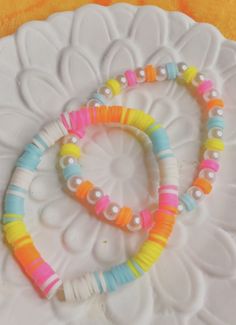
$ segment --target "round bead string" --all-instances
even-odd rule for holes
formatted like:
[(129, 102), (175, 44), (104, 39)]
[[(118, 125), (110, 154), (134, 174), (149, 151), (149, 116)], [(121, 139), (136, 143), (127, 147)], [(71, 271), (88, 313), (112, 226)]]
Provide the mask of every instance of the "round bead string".
[[(167, 243), (175, 222), (178, 202), (178, 171), (177, 164), (169, 145), (169, 140), (165, 130), (150, 119), (142, 119), (146, 114), (140, 110), (140, 115), (136, 115), (134, 110), (116, 107), (110, 108), (104, 107), (99, 109), (95, 108), (82, 109), (77, 112), (62, 114), (60, 119), (49, 124), (40, 131), (26, 147), (22, 155), (17, 159), (16, 166), (7, 189), (4, 200), (3, 229), (6, 241), (9, 245), (15, 258), (36, 289), (45, 297), (49, 299), (56, 294), (67, 301), (83, 301), (96, 294), (113, 291), (126, 284), (133, 281), (149, 270), (158, 259)], [(111, 268), (104, 272), (91, 272), (72, 280), (62, 281), (52, 267), (45, 261), (36, 247), (30, 234), (24, 222), (24, 203), (35, 172), (45, 151), (63, 137), (71, 130), (78, 134), (83, 133), (87, 125), (105, 123), (116, 123), (120, 121), (136, 126), (146, 133), (151, 133), (150, 137), (152, 141), (154, 152), (159, 155), (160, 182), (159, 195), (159, 208), (154, 214), (153, 225), (147, 239), (136, 254), (125, 262)], [(79, 184), (75, 192), (81, 195)], [(133, 118), (139, 116), (139, 120)]]
[[(81, 167), (79, 163), (79, 159), (81, 152), (79, 145), (79, 137), (75, 135), (80, 131), (80, 138), (85, 134), (85, 130), (89, 125), (88, 121), (85, 126), (83, 120), (89, 120), (84, 116), (89, 113), (89, 109), (84, 109), (80, 111), (69, 113), (70, 122), (71, 126), (66, 122), (65, 126), (71, 134), (64, 137), (62, 143), (59, 155), (60, 158), (59, 163), (63, 178), (66, 184), (66, 189), (81, 203), (90, 209), (99, 220), (104, 221), (128, 231), (137, 231), (141, 229), (149, 230), (153, 222), (152, 214), (149, 209), (145, 209), (137, 213), (133, 213), (132, 209), (126, 206), (121, 207), (116, 203), (112, 202), (109, 196), (104, 194), (103, 190), (95, 185), (89, 180), (83, 180), (81, 173)], [(99, 117), (101, 111), (107, 111), (102, 119), (102, 123), (111, 123), (114, 113), (121, 117), (116, 119), (117, 124), (134, 126), (140, 130), (146, 130), (146, 134), (151, 141), (155, 141), (154, 137), (158, 137), (159, 141), (164, 141), (165, 137), (160, 124), (155, 124), (155, 120), (149, 115), (144, 113), (140, 110), (130, 110), (125, 112), (126, 109), (121, 107), (98, 107), (95, 114)], [(169, 150), (169, 146), (166, 144), (165, 151), (166, 158), (172, 156)], [(74, 125), (78, 125), (75, 121), (81, 120), (79, 130), (75, 129)], [(126, 120), (122, 117), (124, 113), (129, 115), (129, 118)], [(163, 158), (159, 155), (157, 160)], [(62, 121), (66, 121), (64, 115)], [(174, 188), (171, 192), (175, 192)], [(108, 110), (111, 110), (111, 115)]]
[(224, 150), (223, 134), (224, 128), (224, 120), (223, 116), (224, 110), (224, 101), (219, 97), (219, 92), (215, 89), (212, 81), (207, 79), (196, 67), (188, 65), (184, 63), (168, 63), (162, 66), (156, 67), (152, 65), (148, 65), (143, 68), (138, 68), (135, 70), (128, 70), (121, 74), (109, 80), (94, 93), (87, 103), (87, 107), (98, 107), (103, 105), (107, 105), (110, 100), (115, 96), (120, 94), (124, 90), (128, 88), (137, 86), (146, 82), (149, 83), (170, 80), (181, 80), (183, 84), (195, 91), (197, 97), (203, 101), (203, 108), (206, 112), (208, 116), (207, 123), (207, 137), (203, 144), (203, 153), (202, 158), (199, 164), (197, 177), (184, 194), (180, 196), (180, 203), (178, 209), (178, 213), (185, 211), (192, 211), (202, 199), (212, 191), (212, 186), (215, 180), (219, 167), (220, 152)]

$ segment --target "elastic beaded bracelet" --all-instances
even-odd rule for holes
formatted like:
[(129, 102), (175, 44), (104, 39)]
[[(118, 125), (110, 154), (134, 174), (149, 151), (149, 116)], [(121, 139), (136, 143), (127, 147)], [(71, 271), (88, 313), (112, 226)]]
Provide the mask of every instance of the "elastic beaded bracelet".
[[(104, 194), (102, 190), (90, 182), (82, 179), (81, 173), (81, 169), (78, 158), (80, 154), (79, 139), (76, 135), (79, 131), (81, 138), (84, 134), (85, 130), (91, 123), (95, 124), (100, 123), (106, 124), (113, 123), (115, 118), (116, 123), (132, 126), (144, 132), (150, 139), (153, 145), (154, 153), (159, 155), (158, 160), (170, 158), (168, 162), (170, 170), (168, 172), (168, 176), (171, 171), (171, 160), (173, 155), (170, 149), (169, 141), (163, 129), (160, 124), (156, 124), (154, 119), (149, 115), (140, 110), (128, 109), (121, 107), (100, 107), (92, 111), (93, 118), (86, 118), (91, 115), (91, 110), (84, 108), (77, 112), (69, 113), (70, 127), (67, 121), (65, 126), (71, 134), (64, 137), (59, 155), (60, 159), (59, 163), (66, 186), (69, 191), (80, 202), (92, 210), (93, 214), (101, 220), (128, 231), (137, 231), (141, 229), (149, 230), (153, 222), (152, 213), (147, 208), (139, 213), (133, 213), (131, 209), (127, 207), (121, 207), (117, 204), (111, 201), (110, 197)], [(172, 193), (176, 194), (176, 189), (173, 185), (171, 188), (162, 188), (162, 193)], [(64, 122), (68, 119), (63, 115), (62, 120)], [(80, 130), (84, 130), (83, 134)], [(86, 122), (84, 126), (84, 119)]]
[[(223, 134), (224, 126), (224, 120), (223, 116), (224, 110), (224, 102), (219, 96), (219, 92), (215, 89), (212, 80), (207, 80), (203, 74), (198, 72), (197, 68), (193, 66), (188, 66), (184, 63), (167, 63), (166, 65), (155, 67), (152, 65), (148, 65), (144, 68), (137, 68), (135, 71), (129, 70), (106, 82), (104, 86), (100, 87), (87, 103), (87, 107), (98, 107), (107, 104), (112, 98), (120, 93), (127, 88), (135, 86), (146, 82), (149, 83), (167, 80), (179, 80), (188, 87), (195, 91), (196, 95), (203, 101), (203, 109), (208, 113), (207, 128), (207, 138), (203, 144), (203, 150), (202, 159), (199, 165), (202, 166), (208, 161), (208, 165), (204, 168), (199, 168), (197, 179), (203, 179), (201, 182), (197, 181), (193, 181), (192, 185), (184, 194), (180, 196), (180, 202), (177, 213), (181, 213), (185, 210), (190, 211), (197, 207), (197, 203), (201, 201), (205, 195), (209, 194), (212, 189), (212, 185), (215, 180), (219, 165), (220, 152), (224, 150)], [(116, 83), (116, 90), (110, 85)], [(217, 168), (212, 168), (212, 164), (217, 165)], [(204, 181), (204, 186), (202, 185)]]
[[(114, 107), (110, 108), (104, 107), (99, 109), (94, 108), (84, 109), (74, 112), (62, 114), (60, 119), (47, 125), (33, 139), (32, 143), (26, 146), (24, 153), (18, 158), (14, 172), (9, 183), (4, 201), (3, 228), (6, 240), (11, 248), (15, 258), (36, 288), (43, 296), (49, 299), (56, 294), (67, 301), (82, 301), (98, 293), (111, 292), (128, 283), (133, 281), (149, 270), (158, 259), (165, 246), (172, 231), (175, 222), (178, 202), (178, 170), (176, 161), (169, 147), (170, 157), (160, 158), (159, 166), (161, 177), (160, 176), (159, 208), (154, 214), (154, 221), (148, 237), (135, 256), (105, 272), (96, 272), (88, 273), (76, 279), (63, 282), (54, 270), (43, 258), (35, 246), (23, 220), (24, 214), (24, 203), (35, 171), (41, 160), (43, 153), (60, 139), (74, 130), (76, 134), (83, 134), (88, 125), (107, 122), (112, 123), (120, 121), (132, 122), (135, 126), (152, 135), (154, 151), (159, 154), (168, 142), (168, 137), (163, 128), (162, 132), (164, 141), (158, 140), (153, 134), (160, 129), (155, 129), (155, 123), (146, 124), (141, 118), (137, 119), (133, 109)], [(87, 181), (76, 186), (76, 194), (85, 198), (91, 187), (91, 183)], [(63, 153), (78, 154), (78, 148), (74, 147), (73, 143), (63, 147)], [(125, 207), (119, 219), (119, 225), (124, 223), (123, 216), (130, 218), (129, 210)], [(107, 203), (103, 201), (100, 208)], [(142, 116), (146, 115), (142, 112)]]

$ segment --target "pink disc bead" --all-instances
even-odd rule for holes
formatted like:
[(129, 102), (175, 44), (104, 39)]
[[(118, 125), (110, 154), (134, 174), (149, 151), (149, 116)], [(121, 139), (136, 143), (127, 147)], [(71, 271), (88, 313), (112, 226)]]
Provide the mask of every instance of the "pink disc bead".
[(127, 70), (124, 74), (127, 80), (128, 86), (131, 87), (135, 86), (137, 83), (137, 79), (136, 74), (135, 72), (131, 70)]
[(60, 117), (63, 124), (69, 133), (72, 133), (76, 135), (80, 138), (82, 138), (84, 135), (84, 130), (81, 130), (76, 127), (77, 119), (74, 115), (72, 111), (71, 113), (69, 113), (70, 122), (71, 124), (71, 128), (69, 125), (64, 114), (60, 114), (62, 115)]
[(213, 82), (210, 80), (206, 80), (204, 81), (198, 86), (197, 91), (199, 95), (202, 95), (206, 93), (207, 92), (208, 92), (213, 89)]
[(50, 296), (50, 291), (55, 289), (54, 286), (58, 287), (59, 283), (61, 283), (61, 281), (57, 274), (54, 271), (50, 266), (49, 264), (45, 263), (43, 264), (42, 264), (33, 272), (31, 276), (33, 281), (36, 285), (42, 292), (44, 296)]
[(166, 205), (176, 207), (178, 207), (179, 199), (178, 201), (178, 196), (177, 194), (167, 193), (160, 193), (159, 209), (160, 208), (161, 208), (165, 206)]
[(90, 125), (91, 123), (90, 119), (89, 110), (86, 108), (84, 108), (80, 110), (81, 113), (83, 117), (84, 123), (84, 124), (86, 127)]
[(214, 171), (214, 172), (218, 172), (218, 171), (220, 167), (219, 163), (217, 161), (210, 159), (205, 159), (207, 160), (203, 160), (200, 165), (199, 168), (201, 170), (207, 168), (208, 168)]
[(39, 288), (40, 287), (51, 277), (51, 276), (55, 274), (54, 270), (46, 263), (42, 264), (32, 273), (32, 278)]
[(151, 228), (153, 223), (153, 220), (151, 212), (149, 210), (145, 209), (140, 212), (140, 216), (142, 217), (142, 225), (143, 229), (147, 230)]
[(166, 184), (168, 185), (162, 185), (160, 186), (160, 190), (165, 189), (171, 189), (176, 190), (179, 188), (175, 185), (170, 185)]
[(71, 123), (73, 126), (73, 132), (80, 134), (80, 138), (82, 138), (84, 136), (85, 132), (85, 126), (84, 119), (80, 111), (78, 113), (77, 111), (75, 115), (70, 114), (71, 122)]
[(97, 216), (99, 215), (106, 210), (106, 207), (107, 209), (111, 201), (110, 200), (109, 196), (107, 195), (103, 196), (100, 200), (98, 200), (95, 206), (95, 212)]

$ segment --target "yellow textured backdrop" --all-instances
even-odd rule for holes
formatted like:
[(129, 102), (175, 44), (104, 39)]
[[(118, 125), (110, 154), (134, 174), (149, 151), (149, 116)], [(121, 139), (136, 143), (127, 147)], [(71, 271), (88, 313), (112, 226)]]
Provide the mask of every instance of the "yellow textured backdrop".
[(0, 37), (13, 33), (22, 24), (28, 21), (38, 19), (45, 19), (51, 14), (60, 11), (72, 10), (88, 3), (94, 3), (104, 5), (110, 5), (116, 3), (125, 2), (136, 5), (156, 5), (167, 10), (177, 10), (185, 13), (197, 21), (211, 23), (218, 27), (225, 37), (236, 40), (236, 0), (165, 0), (130, 0), (126, 1), (114, 0), (37, 0), (0, 0)]

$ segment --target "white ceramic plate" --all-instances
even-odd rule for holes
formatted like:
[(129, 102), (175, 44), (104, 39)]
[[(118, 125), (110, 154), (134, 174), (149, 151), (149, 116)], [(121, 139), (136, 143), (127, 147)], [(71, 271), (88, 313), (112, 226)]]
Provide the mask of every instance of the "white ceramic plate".
[[(50, 325), (129, 324), (144, 325), (148, 324), (169, 325), (234, 325), (236, 317), (236, 254), (235, 243), (236, 175), (235, 171), (236, 145), (235, 123), (236, 119), (236, 46), (234, 42), (225, 40), (215, 28), (209, 25), (196, 23), (183, 14), (166, 12), (154, 7), (135, 7), (122, 4), (106, 8), (93, 5), (83, 7), (77, 11), (53, 15), (46, 22), (31, 22), (20, 28), (15, 35), (1, 39), (0, 44), (0, 184), (1, 196), (5, 188), (16, 158), (40, 127), (64, 110), (76, 108), (107, 78), (128, 68), (134, 68), (149, 62), (157, 64), (173, 60), (194, 64), (214, 79), (226, 102), (226, 130), (225, 135), (226, 149), (222, 162), (222, 168), (213, 193), (194, 213), (179, 218), (170, 244), (153, 270), (141, 279), (112, 295), (100, 297), (81, 305), (68, 305), (53, 301), (41, 300), (18, 268), (6, 246), (0, 242), (0, 323), (11, 325)], [(45, 258), (56, 267), (63, 277), (72, 277), (82, 272), (105, 268), (122, 261), (135, 250), (142, 240), (141, 235), (127, 235), (114, 228), (99, 222), (63, 193), (55, 170), (56, 148), (47, 154), (30, 188), (30, 198), (27, 203), (26, 222)], [(83, 145), (83, 172), (121, 203), (129, 203), (133, 208), (148, 205), (151, 189), (158, 179), (148, 180), (142, 146), (133, 135), (119, 129), (100, 128), (91, 130)], [(198, 159), (198, 151), (200, 143), (200, 110), (192, 97), (183, 89), (171, 82), (160, 85), (150, 85), (131, 90), (117, 99), (116, 103), (141, 108), (150, 113), (167, 127), (173, 147), (178, 159), (181, 172), (181, 190), (186, 189), (193, 177)]]

